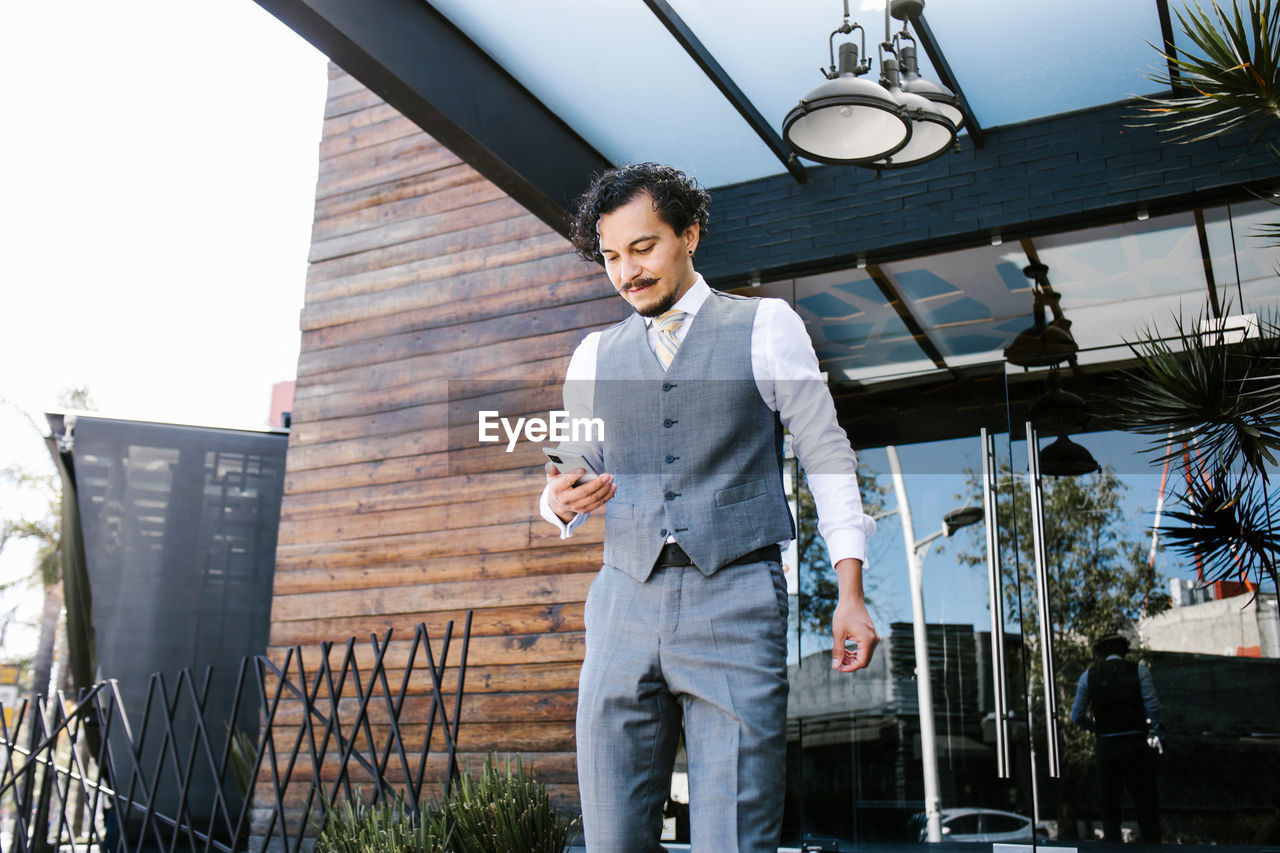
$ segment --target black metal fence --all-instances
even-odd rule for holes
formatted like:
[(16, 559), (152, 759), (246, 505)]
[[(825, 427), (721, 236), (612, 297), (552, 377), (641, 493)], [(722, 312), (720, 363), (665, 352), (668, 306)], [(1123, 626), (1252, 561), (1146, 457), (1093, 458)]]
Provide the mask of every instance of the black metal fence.
[(210, 707), (211, 669), (198, 679), (187, 669), (172, 680), (153, 673), (139, 710), (128, 705), (114, 680), (97, 684), (73, 701), (62, 695), (35, 698), (14, 708), (9, 723), (0, 714), (0, 847), (3, 853), (175, 851), (298, 850), (323, 827), (326, 806), (355, 795), (374, 802), (398, 796), (417, 805), (438, 781), (446, 795), (458, 773), (457, 746), (472, 618), (468, 611), (456, 663), (449, 667), (454, 623), (449, 622), (435, 650), (422, 623), (409, 643), (391, 644), (392, 631), (371, 638), (369, 647), (349, 639), (342, 648), (328, 642), (306, 655), (299, 645), (288, 650), (279, 664), (262, 655), (242, 660), (228, 707)]

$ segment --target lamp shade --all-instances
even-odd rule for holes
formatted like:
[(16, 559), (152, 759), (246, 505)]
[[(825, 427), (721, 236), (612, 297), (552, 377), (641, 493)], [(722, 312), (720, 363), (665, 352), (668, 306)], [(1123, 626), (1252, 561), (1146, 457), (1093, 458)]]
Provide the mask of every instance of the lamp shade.
[(947, 87), (919, 76), (915, 47), (911, 45), (903, 45), (901, 49), (903, 70), (901, 84), (904, 91), (918, 95), (932, 102), (952, 123), (957, 131), (962, 127), (964, 116), (959, 107), (959, 98)]
[(1005, 359), (1012, 364), (1022, 367), (1044, 367), (1056, 365), (1072, 359), (1078, 351), (1078, 346), (1069, 330), (1070, 320), (1055, 320), (1046, 325), (1037, 323), (1017, 335), (1014, 340), (1004, 351)]
[(887, 157), (906, 146), (912, 134), (911, 122), (904, 115), (905, 109), (880, 85), (849, 74), (842, 74), (814, 88), (787, 115), (783, 124), (783, 136), (790, 147), (801, 156), (820, 162), (837, 165), (869, 163)]
[(907, 144), (883, 161), (874, 163), (875, 167), (888, 169), (909, 167), (930, 161), (947, 152), (956, 139), (956, 127), (953, 121), (946, 117), (936, 105), (921, 96), (893, 87), (888, 90), (904, 107), (912, 127), (911, 137)]
[(1052, 443), (1039, 451), (1039, 469), (1042, 474), (1057, 476), (1079, 476), (1098, 471), (1100, 466), (1087, 449), (1073, 442), (1064, 434)]

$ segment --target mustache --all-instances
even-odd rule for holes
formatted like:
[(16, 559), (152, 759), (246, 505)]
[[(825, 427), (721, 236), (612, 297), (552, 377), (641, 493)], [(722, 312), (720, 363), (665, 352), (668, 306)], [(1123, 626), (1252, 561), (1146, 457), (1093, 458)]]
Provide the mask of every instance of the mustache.
[(650, 277), (648, 278), (641, 279), (628, 283), (624, 288), (624, 292), (628, 292), (634, 289), (639, 288), (646, 287), (656, 283), (657, 279)]

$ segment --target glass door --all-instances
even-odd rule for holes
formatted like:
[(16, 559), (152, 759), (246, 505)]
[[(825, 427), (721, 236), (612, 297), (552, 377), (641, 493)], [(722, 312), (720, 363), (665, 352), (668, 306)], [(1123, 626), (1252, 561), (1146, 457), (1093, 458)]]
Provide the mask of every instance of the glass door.
[(870, 669), (850, 675), (831, 672), (829, 618), (835, 587), (812, 519), (813, 503), (796, 474), (800, 539), (787, 571), (793, 583), (787, 793), (782, 846), (829, 850), (861, 850), (881, 844), (974, 844), (1031, 841), (1037, 831), (1025, 711), (1023, 618), (999, 525), (987, 524), (1011, 498), (1009, 443), (1003, 430), (958, 440), (861, 452), (864, 505), (879, 518), (867, 569), (868, 599), (881, 639)]
[(1027, 507), (1014, 516), (1023, 545), (1018, 558), (1032, 570), (1024, 594), (1043, 595), (1043, 605), (1023, 615), (1049, 627), (1037, 635), (1032, 684), (1036, 807), (1058, 843), (1089, 846), (1123, 842), (1201, 844), (1252, 849), (1280, 842), (1280, 655), (1280, 619), (1274, 586), (1244, 574), (1218, 582), (1206, 579), (1205, 567), (1179, 554), (1152, 531), (1167, 522), (1178, 487), (1168, 468), (1152, 460), (1149, 440), (1112, 431), (1071, 436), (1098, 464), (1100, 470), (1076, 475), (1062, 472), (1061, 439), (1038, 438), (1028, 424), (1029, 442), (1015, 443)]

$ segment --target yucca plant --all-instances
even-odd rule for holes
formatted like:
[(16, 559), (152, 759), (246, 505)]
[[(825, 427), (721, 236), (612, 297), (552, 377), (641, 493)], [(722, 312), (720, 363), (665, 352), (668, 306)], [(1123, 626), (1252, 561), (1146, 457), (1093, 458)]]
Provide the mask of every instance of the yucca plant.
[(326, 810), (324, 829), (316, 840), (315, 853), (450, 853), (448, 831), (408, 805), (402, 796), (375, 804), (365, 803), (358, 790), (354, 797)]
[(1269, 471), (1276, 466), (1280, 447), (1280, 331), (1273, 321), (1261, 323), (1261, 338), (1228, 344), (1222, 333), (1188, 331), (1179, 318), (1175, 321), (1181, 349), (1151, 330), (1129, 346), (1138, 359), (1137, 366), (1122, 375), (1122, 391), (1114, 398), (1115, 420), (1125, 430), (1151, 435), (1156, 462), (1168, 460), (1182, 470), (1175, 481), (1187, 484), (1174, 495), (1181, 508), (1170, 509), (1167, 516), (1184, 524), (1166, 524), (1160, 528), (1177, 550), (1198, 561), (1209, 580), (1248, 576), (1280, 582), (1280, 493), (1272, 488)]
[(484, 761), (482, 773), (474, 780), (469, 773), (463, 773), (448, 797), (432, 809), (432, 826), (450, 835), (450, 853), (562, 853), (578, 833), (579, 819), (563, 813), (551, 805), (545, 786), (525, 772), (520, 758), (508, 759), (501, 770), (491, 753)]
[[(1268, 469), (1275, 467), (1280, 444), (1280, 330), (1273, 321), (1263, 322), (1261, 339), (1229, 344), (1222, 334), (1189, 332), (1177, 321), (1177, 348), (1150, 329), (1131, 345), (1139, 365), (1124, 376), (1116, 407), (1121, 428), (1152, 435), (1159, 459), (1177, 463), (1185, 487), (1175, 495), (1180, 506), (1167, 513), (1176, 522), (1161, 527), (1176, 549), (1198, 561), (1208, 580), (1251, 576), (1276, 582), (1280, 547), (1280, 496), (1272, 489)], [(1198, 4), (1175, 10), (1184, 41), (1170, 53), (1161, 52), (1171, 70), (1150, 75), (1150, 79), (1175, 88), (1175, 97), (1146, 98), (1140, 122), (1169, 135), (1172, 142), (1193, 142), (1247, 129), (1254, 130), (1253, 144), (1274, 135), (1280, 115), (1280, 20), (1274, 0), (1233, 0), (1229, 12), (1213, 1), (1208, 12)], [(1275, 245), (1280, 244), (1280, 225), (1270, 224), (1257, 229)], [(1280, 149), (1268, 138), (1270, 152), (1280, 160)], [(1187, 441), (1188, 451), (1172, 448)]]
[(553, 807), (544, 785), (525, 770), (518, 757), (500, 769), (493, 755), (489, 754), (477, 779), (464, 772), (445, 797), (414, 809), (400, 797), (375, 805), (366, 804), (357, 792), (354, 798), (326, 810), (324, 829), (317, 840), (315, 853), (562, 853), (577, 836), (580, 819)]
[(1230, 14), (1214, 2), (1208, 13), (1197, 2), (1193, 9), (1174, 9), (1182, 32), (1191, 47), (1175, 47), (1172, 54), (1160, 53), (1177, 73), (1177, 80), (1170, 71), (1152, 73), (1148, 79), (1176, 88), (1184, 87), (1195, 93), (1182, 97), (1145, 98), (1147, 122), (1178, 141), (1198, 141), (1249, 127), (1255, 131), (1255, 143), (1271, 133), (1280, 114), (1280, 21), (1272, 0), (1248, 0), (1246, 12), (1233, 2)]

